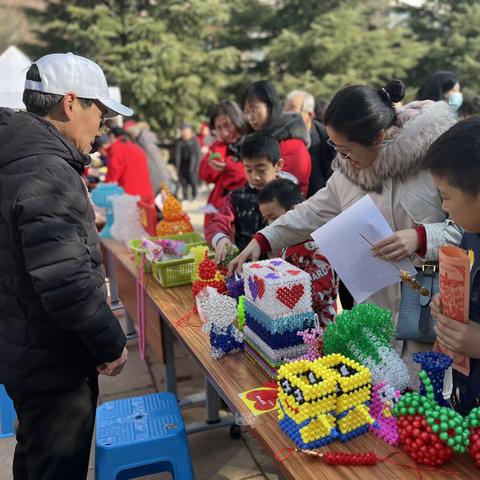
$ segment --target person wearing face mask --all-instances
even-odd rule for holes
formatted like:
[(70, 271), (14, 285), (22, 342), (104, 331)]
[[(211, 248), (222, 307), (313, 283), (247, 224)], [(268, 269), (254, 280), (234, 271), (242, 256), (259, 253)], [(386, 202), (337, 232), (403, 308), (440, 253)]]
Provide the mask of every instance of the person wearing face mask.
[[(297, 244), (308, 239), (311, 233), (363, 197), (368, 193), (396, 233), (377, 244), (376, 248), (384, 258), (394, 262), (410, 256), (418, 266), (429, 260), (438, 259), (438, 246), (445, 243), (459, 244), (461, 234), (457, 227), (446, 220), (446, 216), (441, 207), (442, 201), (429, 172), (420, 169), (421, 159), (434, 140), (457, 121), (454, 114), (445, 102), (413, 102), (397, 110), (393, 105), (404, 98), (405, 91), (403, 82), (396, 80), (379, 89), (361, 85), (352, 85), (344, 87), (336, 94), (325, 113), (325, 122), (331, 145), (338, 151), (333, 166), (335, 171), (324, 188), (270, 225), (256, 234), (249, 244), (231, 263), (230, 271), (236, 268), (239, 272), (244, 262), (250, 259), (255, 260), (263, 253)], [(400, 305), (400, 284), (385, 288), (365, 300), (391, 310), (396, 320)], [(413, 348), (421, 348), (417, 345), (398, 345), (404, 348), (402, 355), (407, 361)]]
[[(215, 133), (217, 138), (210, 146), (208, 151), (201, 160), (199, 168), (199, 178), (207, 183), (215, 184), (208, 198), (208, 204), (220, 210), (228, 193), (242, 187), (247, 179), (243, 165), (239, 157), (237, 143), (246, 132), (247, 128), (241, 111), (238, 105), (230, 100), (223, 100), (214, 107), (210, 116), (210, 127)], [(204, 229), (215, 215), (211, 213), (205, 213)]]
[(312, 165), (310, 155), (307, 147), (310, 143), (310, 137), (301, 115), (295, 112), (283, 112), (283, 106), (272, 83), (265, 80), (260, 80), (250, 85), (245, 92), (241, 101), (241, 106), (250, 130), (275, 138), (280, 143), (281, 156), (284, 161), (283, 170), (294, 176), (297, 180), (302, 193), (307, 197)]
[(460, 90), (460, 86), (458, 78), (455, 73), (448, 71), (438, 71), (430, 76), (422, 85), (418, 91), (416, 96), (416, 100), (429, 100), (438, 101), (445, 100), (452, 108), (456, 113), (463, 103), (463, 95)]

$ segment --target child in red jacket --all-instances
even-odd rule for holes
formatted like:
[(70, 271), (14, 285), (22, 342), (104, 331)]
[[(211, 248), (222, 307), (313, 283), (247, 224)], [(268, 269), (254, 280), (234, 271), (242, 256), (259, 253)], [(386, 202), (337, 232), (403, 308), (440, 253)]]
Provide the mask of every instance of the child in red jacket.
[[(207, 183), (216, 184), (208, 197), (208, 204), (220, 210), (228, 193), (243, 186), (247, 180), (242, 161), (234, 156), (235, 145), (244, 134), (246, 130), (246, 126), (241, 110), (235, 102), (227, 100), (219, 103), (215, 106), (210, 117), (210, 127), (215, 131), (217, 138), (201, 161), (199, 169), (199, 178)], [(204, 228), (215, 215), (207, 212), (204, 222)]]
[[(335, 319), (338, 288), (338, 279), (327, 259), (321, 254), (313, 240), (285, 248), (281, 256), (290, 263), (310, 274), (312, 282), (312, 291), (313, 309), (318, 314), (321, 326), (325, 327)], [(265, 220), (269, 224), (305, 200), (298, 186), (286, 179), (278, 179), (265, 186), (258, 196), (259, 209)]]

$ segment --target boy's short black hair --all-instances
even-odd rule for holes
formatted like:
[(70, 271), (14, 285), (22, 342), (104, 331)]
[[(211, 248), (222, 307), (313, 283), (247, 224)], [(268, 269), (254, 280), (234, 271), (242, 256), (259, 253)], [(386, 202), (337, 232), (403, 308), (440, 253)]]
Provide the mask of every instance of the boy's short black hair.
[(453, 187), (457, 188), (463, 192), (475, 196), (480, 193), (480, 116), (474, 116), (456, 124), (440, 136), (430, 147), (422, 161), (422, 167), (429, 170), (434, 175), (444, 179)]
[(278, 141), (272, 137), (256, 133), (252, 133), (245, 137), (240, 147), (240, 159), (250, 159), (252, 160), (265, 158), (269, 160), (273, 165), (277, 164), (280, 158), (280, 149)]
[(304, 198), (302, 193), (298, 185), (287, 179), (277, 179), (265, 185), (258, 195), (258, 201), (259, 205), (271, 202), (275, 200), (279, 203), (279, 205), (287, 211), (291, 210), (294, 206), (303, 202)]

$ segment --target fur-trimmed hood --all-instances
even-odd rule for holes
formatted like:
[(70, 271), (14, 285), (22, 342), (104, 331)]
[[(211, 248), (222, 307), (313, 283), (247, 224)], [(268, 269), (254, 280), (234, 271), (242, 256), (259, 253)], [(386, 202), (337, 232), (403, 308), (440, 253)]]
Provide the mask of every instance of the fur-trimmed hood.
[(334, 168), (338, 169), (351, 181), (365, 190), (380, 193), (386, 180), (391, 179), (397, 179), (404, 180), (420, 171), (420, 161), (430, 146), (440, 135), (451, 127), (457, 120), (455, 114), (449, 105), (443, 101), (436, 102), (428, 101), (414, 101), (398, 109), (397, 114), (400, 127), (396, 129), (390, 139), (386, 140), (384, 146), (374, 161), (371, 167), (359, 170), (354, 167), (349, 160), (337, 155), (334, 161)]

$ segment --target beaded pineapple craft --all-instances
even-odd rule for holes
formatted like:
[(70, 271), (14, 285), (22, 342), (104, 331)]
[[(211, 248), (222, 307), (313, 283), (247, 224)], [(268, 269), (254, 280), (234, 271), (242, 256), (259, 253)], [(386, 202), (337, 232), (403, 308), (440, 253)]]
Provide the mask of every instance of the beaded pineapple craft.
[(165, 196), (162, 212), (164, 218), (157, 224), (156, 233), (159, 236), (188, 233), (194, 230), (189, 217), (182, 209), (181, 204), (167, 188), (162, 192)]

